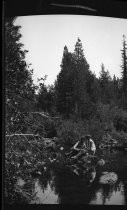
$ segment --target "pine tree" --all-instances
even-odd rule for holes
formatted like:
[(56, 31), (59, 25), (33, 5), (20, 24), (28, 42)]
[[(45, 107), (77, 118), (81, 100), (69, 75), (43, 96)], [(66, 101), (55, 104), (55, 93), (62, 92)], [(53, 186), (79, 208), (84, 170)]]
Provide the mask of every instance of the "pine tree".
[(127, 98), (127, 47), (125, 46), (127, 46), (126, 42), (126, 38), (124, 34), (123, 36), (123, 49), (121, 50), (122, 52), (122, 67), (121, 65), (122, 69), (122, 88), (123, 92)]

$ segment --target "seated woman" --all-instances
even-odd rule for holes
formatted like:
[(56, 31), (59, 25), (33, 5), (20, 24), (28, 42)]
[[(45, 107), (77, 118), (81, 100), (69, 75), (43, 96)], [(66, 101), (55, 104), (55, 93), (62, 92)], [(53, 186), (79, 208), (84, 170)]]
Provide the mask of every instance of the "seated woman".
[(86, 153), (86, 149), (85, 138), (83, 135), (80, 140), (71, 148), (71, 152), (67, 154), (69, 158), (70, 157), (75, 156), (73, 158), (75, 159), (79, 157), (80, 157)]
[(88, 155), (86, 156), (90, 155), (94, 155), (96, 151), (96, 147), (94, 142), (91, 138), (91, 135), (87, 134), (89, 135), (87, 135), (84, 137), (83, 138), (83, 143), (84, 147), (82, 147), (82, 150), (81, 148), (79, 152), (76, 156), (72, 157), (75, 159), (80, 158), (85, 155)]

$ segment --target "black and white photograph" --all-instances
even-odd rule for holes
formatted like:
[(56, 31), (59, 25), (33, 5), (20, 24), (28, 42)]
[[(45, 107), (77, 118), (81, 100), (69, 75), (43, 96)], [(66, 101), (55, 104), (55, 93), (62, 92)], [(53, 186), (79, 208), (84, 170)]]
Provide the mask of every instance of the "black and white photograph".
[[(62, 9), (73, 9), (74, 5), (68, 1), (62, 5), (61, 1), (51, 1), (50, 6), (57, 8), (57, 14), (55, 12), (40, 14), (28, 14), (22, 15), (17, 13), (8, 15), (5, 12), (4, 23), (4, 89), (5, 93), (4, 104), (5, 109), (4, 142), (4, 186), (3, 195), (5, 204), (10, 205), (16, 204), (20, 205), (25, 204), (35, 205), (39, 206), (45, 204), (82, 204), (91, 206), (98, 205), (127, 205), (127, 18), (120, 16), (96, 15), (96, 7), (89, 4), (85, 6), (79, 1), (74, 1), (76, 10), (78, 14), (66, 12), (62, 14), (58, 11)], [(44, 5), (40, 1), (40, 8)], [(39, 4), (36, 10), (39, 11)], [(87, 11), (84, 15), (82, 11)]]

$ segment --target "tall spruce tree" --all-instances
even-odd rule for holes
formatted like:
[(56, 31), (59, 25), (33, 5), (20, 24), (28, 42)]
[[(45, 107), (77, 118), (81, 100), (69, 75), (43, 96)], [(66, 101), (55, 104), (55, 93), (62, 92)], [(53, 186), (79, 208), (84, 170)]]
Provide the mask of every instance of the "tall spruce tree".
[(84, 55), (83, 48), (80, 38), (79, 40), (79, 37), (76, 43), (73, 55), (74, 63), (74, 91), (73, 93), (74, 97), (75, 113), (80, 117), (84, 115), (85, 107), (88, 101), (88, 96), (86, 86), (86, 82), (87, 76), (89, 69), (89, 64), (88, 64)]
[(123, 36), (123, 49), (121, 50), (122, 52), (122, 89), (124, 93), (124, 94), (127, 98), (127, 47), (125, 46), (127, 46), (126, 42), (126, 38), (124, 34)]
[(56, 80), (55, 86), (57, 97), (57, 108), (58, 112), (59, 112), (66, 115), (67, 117), (70, 114), (73, 108), (71, 107), (73, 106), (72, 99), (73, 86), (72, 82), (73, 78), (72, 79), (73, 62), (72, 55), (68, 50), (67, 46), (64, 47), (62, 62), (60, 68), (61, 66), (61, 70), (57, 77), (57, 82)]
[(95, 75), (90, 71), (88, 62), (87, 61), (84, 55), (84, 52), (82, 44), (80, 39), (78, 38), (77, 43), (76, 41), (74, 52), (72, 53), (68, 52), (68, 50), (66, 46), (64, 48), (63, 56), (61, 66), (61, 70), (57, 77), (56, 84), (55, 82), (55, 87), (57, 99), (57, 110), (61, 113), (67, 115), (65, 116), (69, 116), (69, 114), (74, 114), (76, 117), (81, 118), (89, 118), (91, 113), (92, 113), (96, 103), (98, 100), (98, 93), (97, 93), (99, 89), (98, 81)]
[(55, 86), (57, 98), (57, 109), (60, 113), (65, 114), (69, 117), (69, 114), (74, 114), (79, 118), (90, 117), (91, 110), (92, 104), (96, 102), (97, 100), (97, 94), (95, 90), (97, 88), (98, 84), (96, 77), (89, 69), (89, 65), (84, 55), (83, 48), (80, 38), (79, 40), (79, 37), (76, 43), (75, 48), (73, 53), (68, 52), (68, 50), (66, 46), (65, 45), (61, 66), (61, 70), (58, 76), (57, 77), (56, 85)]

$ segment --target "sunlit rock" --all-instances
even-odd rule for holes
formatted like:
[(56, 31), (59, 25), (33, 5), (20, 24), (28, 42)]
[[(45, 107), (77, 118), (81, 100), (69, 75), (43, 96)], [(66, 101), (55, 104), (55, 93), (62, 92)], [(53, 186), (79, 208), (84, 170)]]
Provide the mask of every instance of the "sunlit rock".
[(101, 166), (105, 165), (105, 161), (102, 159), (101, 159), (96, 163), (100, 166)]
[(100, 177), (99, 182), (101, 184), (107, 184), (111, 185), (115, 183), (116, 183), (116, 182), (118, 179), (118, 177), (116, 173), (112, 172), (107, 172), (109, 173), (104, 174)]
[(19, 178), (17, 181), (17, 185), (21, 187), (24, 186), (25, 182), (22, 178)]

